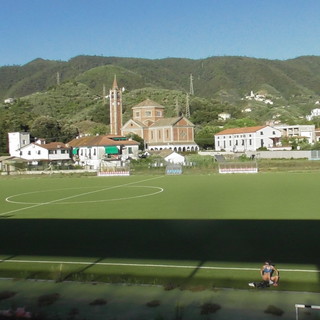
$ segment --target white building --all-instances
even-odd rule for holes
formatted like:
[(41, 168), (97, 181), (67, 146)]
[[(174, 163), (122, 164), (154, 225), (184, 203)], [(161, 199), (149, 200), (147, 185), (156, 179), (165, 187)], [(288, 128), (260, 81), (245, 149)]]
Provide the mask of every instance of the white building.
[(315, 127), (315, 125), (277, 125), (273, 127), (281, 131), (282, 136), (285, 137), (291, 138), (295, 137), (299, 139), (306, 139), (309, 144), (313, 144), (316, 140)]
[(34, 143), (30, 143), (30, 133), (26, 132), (12, 132), (8, 133), (9, 141), (9, 152), (10, 156), (21, 158), (33, 164), (37, 164), (44, 161), (49, 162), (65, 162), (71, 160), (70, 155), (70, 149), (64, 143), (60, 142), (52, 142), (47, 144), (44, 139), (39, 139)]
[(29, 144), (30, 144), (30, 133), (28, 132), (12, 132), (8, 133), (9, 148), (9, 152), (10, 156), (20, 157), (20, 148), (21, 148)]
[(218, 114), (219, 121), (220, 120), (225, 121), (231, 118), (231, 114), (225, 112)]
[(306, 116), (306, 118), (309, 122), (310, 121), (315, 117), (319, 117), (320, 115), (320, 108), (316, 108), (312, 110), (311, 109), (311, 114)]
[(280, 145), (281, 131), (275, 128), (268, 126), (257, 126), (255, 127), (233, 128), (224, 130), (218, 133), (214, 136), (215, 142), (215, 150), (218, 151), (236, 152), (255, 151), (258, 149), (263, 147), (270, 148)]
[(47, 144), (40, 141), (44, 140), (39, 140), (34, 143), (29, 144), (19, 149), (19, 157), (24, 159), (31, 163), (36, 165), (40, 162), (57, 162), (61, 163), (63, 162), (67, 162), (71, 160), (70, 153), (70, 148), (61, 142), (52, 142)]
[(72, 147), (73, 160), (78, 164), (82, 166), (97, 170), (106, 167), (117, 167), (122, 165), (126, 160), (138, 158), (139, 147), (139, 143), (133, 140), (129, 140), (122, 136), (111, 135), (105, 136), (87, 136), (74, 139), (67, 144), (68, 146)]
[(185, 163), (185, 157), (179, 154), (174, 151), (171, 150), (170, 154), (169, 154), (164, 158), (166, 162), (174, 164), (179, 164), (184, 165)]

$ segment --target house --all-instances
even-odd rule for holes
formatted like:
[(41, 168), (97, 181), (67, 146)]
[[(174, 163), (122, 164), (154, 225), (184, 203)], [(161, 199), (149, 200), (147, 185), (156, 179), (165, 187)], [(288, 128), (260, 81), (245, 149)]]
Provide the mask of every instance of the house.
[(89, 136), (79, 137), (66, 144), (72, 148), (72, 156), (76, 164), (97, 170), (103, 167), (113, 167), (122, 166), (125, 161), (138, 158), (139, 146), (139, 142), (134, 141), (122, 136), (112, 135), (103, 135), (99, 136)]
[(166, 156), (164, 158), (167, 163), (178, 164), (184, 165), (185, 163), (185, 157), (179, 154), (174, 151), (170, 150), (170, 153)]
[(306, 139), (309, 144), (313, 144), (316, 140), (315, 125), (277, 125), (273, 127), (279, 130), (280, 130), (283, 137), (293, 138), (302, 139)]
[(31, 143), (27, 145), (20, 148), (19, 151), (19, 157), (24, 159), (35, 166), (41, 162), (49, 162), (47, 163), (54, 162), (60, 164), (68, 162), (71, 160), (70, 153), (71, 149), (61, 142), (52, 142), (47, 144), (43, 139), (38, 139), (35, 143)]
[(164, 118), (164, 106), (161, 105), (149, 99), (147, 99), (136, 106), (132, 108), (133, 113), (133, 117), (123, 125), (121, 132), (123, 136), (131, 134), (137, 134), (144, 140), (146, 149), (149, 150), (159, 150), (168, 149), (179, 152), (190, 151), (196, 151), (200, 149), (194, 141), (194, 126), (188, 119), (183, 116), (168, 118)]
[[(313, 118), (318, 117), (320, 116), (320, 108), (316, 108), (311, 110), (311, 114), (306, 116), (306, 119), (309, 121), (311, 121)], [(319, 104), (319, 101), (318, 101), (314, 104)]]
[(166, 163), (177, 164), (185, 165), (185, 157), (182, 155), (172, 150), (168, 149), (164, 149), (160, 151), (153, 151), (149, 154), (156, 155), (157, 155), (162, 158), (163, 158)]
[(218, 133), (214, 136), (215, 142), (215, 151), (241, 152), (250, 151), (255, 151), (258, 149), (263, 147), (270, 148), (280, 145), (281, 131), (275, 128), (268, 126), (254, 126), (256, 127), (233, 128), (224, 130)]
[(12, 172), (23, 169), (25, 167), (26, 163), (27, 162), (23, 159), (17, 157), (11, 156), (1, 156), (0, 159), (0, 172), (6, 172), (7, 174), (11, 174), (9, 173)]
[(225, 112), (218, 114), (219, 121), (220, 120), (225, 121), (231, 118), (231, 114)]
[(71, 160), (70, 155), (70, 148), (61, 142), (54, 142), (48, 143), (43, 139), (37, 139), (37, 141), (33, 143), (30, 143), (30, 133), (26, 132), (12, 132), (8, 134), (9, 140), (9, 152), (10, 156), (21, 158), (27, 160), (28, 162), (36, 165), (40, 162), (55, 162), (59, 163), (68, 162)]

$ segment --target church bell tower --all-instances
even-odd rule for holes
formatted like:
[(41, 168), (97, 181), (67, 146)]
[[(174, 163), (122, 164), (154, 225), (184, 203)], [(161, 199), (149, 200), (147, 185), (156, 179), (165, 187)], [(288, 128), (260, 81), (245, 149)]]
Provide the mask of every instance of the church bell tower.
[(110, 89), (110, 134), (117, 135), (121, 135), (122, 121), (122, 92), (120, 88), (119, 90), (117, 83), (116, 76), (115, 74), (112, 89)]

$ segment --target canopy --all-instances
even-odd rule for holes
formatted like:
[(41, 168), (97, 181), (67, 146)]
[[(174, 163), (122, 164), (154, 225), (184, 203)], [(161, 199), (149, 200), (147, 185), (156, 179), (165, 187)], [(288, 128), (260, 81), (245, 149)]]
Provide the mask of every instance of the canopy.
[(119, 152), (118, 148), (115, 146), (109, 146), (105, 147), (105, 153), (108, 154), (118, 154)]

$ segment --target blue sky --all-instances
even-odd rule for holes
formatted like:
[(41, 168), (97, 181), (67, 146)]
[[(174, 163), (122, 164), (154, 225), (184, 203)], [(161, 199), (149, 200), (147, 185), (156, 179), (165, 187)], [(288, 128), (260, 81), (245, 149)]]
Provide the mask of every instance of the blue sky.
[(242, 56), (272, 59), (289, 59), (304, 55), (320, 55), (320, 0), (314, 0), (112, 0), (0, 0), (0, 65), (22, 65), (38, 58), (66, 61), (78, 55), (94, 55), (132, 57), (155, 59), (173, 57), (199, 59), (215, 56)]

